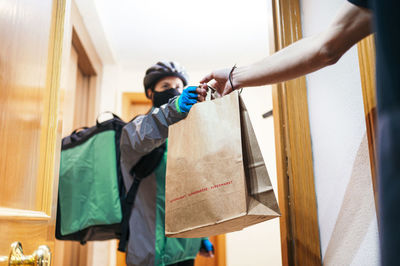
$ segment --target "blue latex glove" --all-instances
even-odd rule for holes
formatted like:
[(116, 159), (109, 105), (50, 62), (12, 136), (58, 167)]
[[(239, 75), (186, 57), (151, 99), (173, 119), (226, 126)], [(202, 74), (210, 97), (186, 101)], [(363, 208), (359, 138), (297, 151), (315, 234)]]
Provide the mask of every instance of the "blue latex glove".
[(185, 88), (182, 93), (178, 98), (176, 102), (176, 107), (179, 112), (184, 113), (188, 113), (191, 108), (197, 101), (198, 95), (196, 91), (197, 87), (195, 86), (190, 86), (186, 88)]
[(214, 250), (212, 242), (208, 239), (203, 239), (202, 242), (202, 247), (208, 252), (212, 251)]

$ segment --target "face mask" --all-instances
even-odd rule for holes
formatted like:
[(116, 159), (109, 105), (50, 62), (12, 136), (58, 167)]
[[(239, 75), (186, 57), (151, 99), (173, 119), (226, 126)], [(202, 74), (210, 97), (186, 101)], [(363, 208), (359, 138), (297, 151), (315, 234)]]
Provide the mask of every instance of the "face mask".
[(171, 89), (173, 88), (160, 92), (153, 91), (153, 106), (155, 107), (159, 107), (164, 104), (168, 103), (169, 99), (170, 99), (181, 94), (175, 89)]

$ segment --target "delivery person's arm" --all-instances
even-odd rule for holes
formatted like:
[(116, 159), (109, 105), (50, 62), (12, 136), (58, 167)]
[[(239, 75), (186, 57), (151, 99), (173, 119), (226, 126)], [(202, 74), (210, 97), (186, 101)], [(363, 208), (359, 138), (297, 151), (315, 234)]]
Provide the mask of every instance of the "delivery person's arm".
[[(139, 160), (139, 159), (164, 143), (168, 135), (168, 127), (173, 124), (185, 118), (193, 104), (197, 103), (198, 98), (203, 99), (202, 95), (207, 93), (204, 89), (193, 87), (187, 87), (180, 96), (170, 99), (168, 103), (158, 108), (154, 108), (147, 114), (138, 117), (128, 124), (123, 128), (120, 141), (121, 155), (121, 163), (130, 167), (134, 166)], [(192, 97), (196, 95), (196, 99)], [(202, 96), (197, 98), (198, 95)]]

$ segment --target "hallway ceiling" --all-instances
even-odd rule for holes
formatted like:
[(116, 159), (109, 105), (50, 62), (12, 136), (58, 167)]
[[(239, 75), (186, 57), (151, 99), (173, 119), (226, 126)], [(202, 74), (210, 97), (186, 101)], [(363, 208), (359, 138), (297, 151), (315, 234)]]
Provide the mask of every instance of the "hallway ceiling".
[[(246, 1), (228, 0), (205, 0), (199, 1), (171, 0), (167, 1), (159, 0), (76, 0), (79, 9), (88, 27), (89, 32), (98, 31), (98, 23), (93, 26), (93, 18), (97, 17), (103, 29), (104, 37), (107, 41), (114, 61), (125, 68), (143, 68), (143, 64), (150, 64), (161, 59), (184, 61), (190, 60), (201, 68), (218, 65), (225, 66), (242, 60), (243, 54), (250, 60), (258, 59), (261, 55), (268, 55), (268, 35), (267, 4), (265, 0), (250, 0)], [(92, 15), (95, 9), (96, 14)]]

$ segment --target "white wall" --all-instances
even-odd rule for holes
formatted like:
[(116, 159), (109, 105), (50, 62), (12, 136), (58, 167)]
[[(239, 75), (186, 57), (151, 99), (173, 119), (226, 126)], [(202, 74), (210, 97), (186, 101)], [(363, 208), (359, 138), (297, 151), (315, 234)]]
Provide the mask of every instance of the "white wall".
[[(364, 113), (358, 59), (357, 48), (353, 47), (350, 51), (345, 54), (337, 64), (307, 76), (308, 97), (311, 134), (320, 235), (322, 256), (325, 265), (379, 265), (379, 259), (377, 222), (373, 198)], [(339, 10), (344, 1), (340, 0), (323, 1), (315, 0), (302, 0), (301, 5), (303, 32), (304, 37), (318, 33), (326, 28)]]
[(119, 90), (120, 85), (119, 84), (120, 68), (115, 64), (109, 64), (103, 66), (103, 73), (101, 83), (100, 101), (99, 108), (100, 112), (108, 111), (112, 111), (119, 114), (118, 101), (120, 97)]

